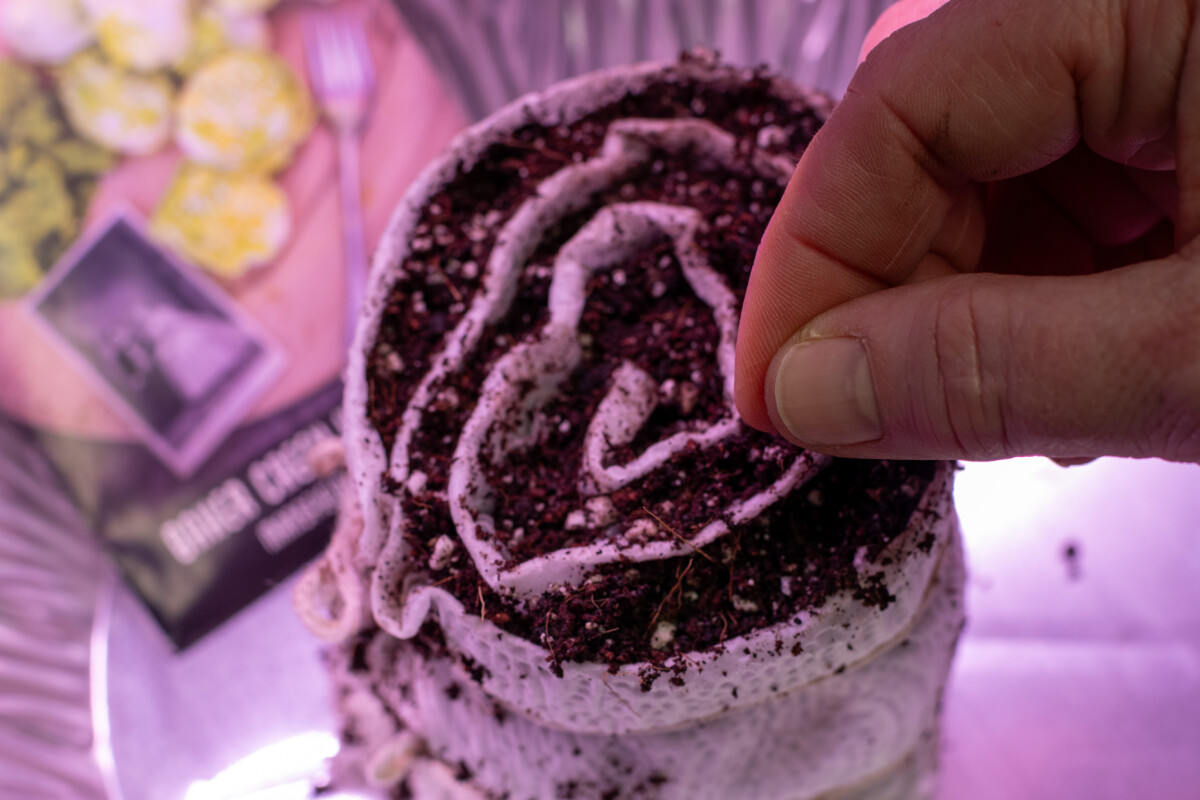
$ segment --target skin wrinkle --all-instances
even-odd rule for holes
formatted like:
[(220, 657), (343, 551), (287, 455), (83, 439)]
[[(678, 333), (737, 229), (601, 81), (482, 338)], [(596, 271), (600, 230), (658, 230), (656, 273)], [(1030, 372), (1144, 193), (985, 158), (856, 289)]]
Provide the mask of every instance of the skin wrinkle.
[[(1012, 401), (1005, 390), (1007, 386), (1013, 385), (1016, 379), (1013, 373), (1016, 367), (1011, 351), (993, 346), (985, 353), (986, 340), (977, 341), (977, 355), (981, 364), (990, 359), (995, 366), (984, 374), (999, 376), (994, 380), (999, 384), (995, 391), (995, 415), (999, 433), (1000, 446), (1006, 458), (1021, 453), (1021, 447), (1016, 438), (1017, 433), (1009, 417), (1019, 419), (1019, 415), (1012, 414), (1009, 407)], [(1003, 315), (1003, 338), (994, 336), (992, 340), (1013, 341), (1024, 323), (1025, 310), (1005, 299), (1011, 313)], [(977, 321), (977, 311), (973, 306), (971, 310), (973, 320)]]
[[(914, 178), (916, 183), (907, 195), (915, 200), (921, 196), (920, 189), (924, 188), (923, 176), (932, 180), (936, 188), (941, 194), (946, 207), (940, 209), (931, 204), (925, 206), (891, 256), (877, 273), (886, 282), (894, 287), (908, 275), (893, 276), (896, 265), (908, 250), (925, 222), (931, 214), (941, 212), (943, 218), (948, 216), (957, 196), (967, 182), (949, 166), (941, 150), (948, 148), (951, 137), (949, 132), (950, 116), (948, 108), (943, 111), (930, 142), (926, 143), (911, 123), (898, 110), (885, 95), (879, 94), (879, 103), (908, 135), (908, 141), (904, 141), (904, 137), (895, 137), (920, 171)], [(911, 147), (912, 142), (917, 145), (916, 150)]]
[[(935, 247), (938, 252), (944, 254), (960, 271), (968, 271), (974, 269), (978, 256), (979, 247), (972, 247), (971, 242), (979, 201), (976, 187), (968, 185), (963, 187), (935, 240)], [(949, 254), (957, 254), (967, 250), (974, 250), (974, 256), (956, 260)]]
[(1141, 0), (1108, 0), (1115, 8), (1111, 12), (1091, 15), (1094, 19), (1086, 20), (1092, 41), (1086, 50), (1100, 55), (1100, 62), (1092, 65), (1083, 56), (1071, 67), (1082, 99), (1080, 119), (1085, 141), (1094, 151), (1116, 162), (1158, 169), (1171, 168), (1169, 163), (1141, 164), (1137, 156), (1148, 143), (1160, 141), (1171, 131), (1177, 110), (1173, 101), (1177, 95), (1188, 26), (1179, 24), (1190, 17), (1189, 4), (1180, 0)]
[[(1077, 110), (1075, 115), (1065, 130), (1056, 138), (1048, 136), (1045, 144), (1038, 143), (1027, 148), (1034, 155), (1026, 158), (1027, 163), (1022, 164), (1016, 169), (1010, 168), (1002, 170), (998, 168), (974, 176), (976, 180), (986, 183), (1027, 174), (1060, 158), (1071, 150), (1078, 142), (1082, 135), (1079, 123), (1079, 114)], [(1073, 104), (1078, 108), (1078, 98), (1073, 84), (1070, 92), (1059, 91), (1053, 84), (1039, 89), (1042, 94), (1053, 93), (1068, 96)], [(1033, 81), (1027, 81), (1028, 85), (1033, 86)]]
[[(808, 214), (819, 215), (819, 223), (808, 226), (827, 237), (832, 230), (838, 237), (844, 237), (845, 224), (829, 220), (837, 216), (847, 197), (863, 196), (882, 191), (906, 198), (911, 202), (920, 202), (913, 195), (924, 186), (919, 175), (901, 184), (896, 178), (894, 167), (881, 165), (877, 156), (880, 150), (889, 153), (893, 151), (892, 143), (900, 141), (889, 125), (879, 125), (873, 140), (886, 139), (886, 145), (882, 147), (874, 141), (868, 151), (847, 160), (837, 179), (837, 192), (830, 192), (830, 181), (818, 179), (816, 185), (808, 184), (808, 208), (804, 220), (812, 222)], [(861, 255), (843, 253), (840, 257), (828, 244), (812, 248), (841, 266), (868, 274), (875, 272), (875, 263), (860, 261)], [(795, 232), (796, 223), (801, 222), (801, 218), (791, 218), (789, 228), (794, 238), (815, 246), (818, 240), (815, 236), (806, 236), (802, 239)], [(921, 171), (920, 158), (912, 153), (908, 146), (903, 146), (912, 163)], [(870, 274), (871, 278), (890, 283), (882, 274)]]
[[(976, 308), (977, 296), (976, 292), (967, 292), (966, 311), (968, 317), (969, 349), (971, 359), (973, 399), (979, 398), (979, 414), (983, 430), (989, 433), (993, 428), (997, 436), (996, 444), (988, 446), (986, 440), (982, 443), (985, 456), (988, 460), (1009, 457), (1013, 451), (1005, 422), (1004, 405), (1007, 394), (1002, 387), (989, 389), (985, 386), (989, 382), (989, 376), (1004, 375), (1003, 369), (984, 369), (984, 360), (980, 335), (980, 326)], [(980, 426), (978, 422), (973, 428), (977, 431)], [(1011, 320), (1011, 314), (1006, 319)]]
[[(937, 212), (927, 205), (921, 212), (917, 220), (912, 224), (893, 254), (879, 271), (885, 283), (892, 287), (903, 284), (906, 278), (911, 278), (913, 273), (920, 265), (920, 261), (913, 265), (905, 275), (894, 275), (896, 265), (901, 259), (903, 254), (909, 249), (910, 245), (918, 236), (921, 229), (921, 224), (932, 214)], [(929, 252), (928, 246), (925, 252)]]
[[(945, 293), (939, 297), (935, 314), (934, 333), (937, 382), (941, 390), (947, 428), (953, 438), (956, 449), (973, 459), (990, 460), (1008, 455), (1008, 448), (997, 454), (986, 444), (992, 437), (989, 431), (988, 395), (984, 392), (985, 374), (982, 365), (978, 324), (974, 309), (975, 293), (969, 287)], [(1001, 435), (1000, 442), (1006, 442), (1006, 437)]]
[[(1096, 53), (1089, 52), (1087, 48), (1083, 48), (1081, 53), (1065, 53), (1056, 49), (1052, 51), (1052, 55), (1066, 74), (1071, 76), (1074, 90), (1073, 95), (1076, 108), (1075, 123), (1079, 136), (1087, 142), (1089, 135), (1088, 115), (1096, 116), (1100, 103), (1100, 98), (1093, 98), (1091, 87), (1097, 83), (1103, 86), (1105, 79), (1096, 77), (1098, 72), (1109, 65), (1096, 54), (1106, 52), (1098, 47)], [(1111, 18), (1105, 14), (1105, 19)]]
[[(998, 84), (1006, 81), (1005, 75), (1019, 75), (1021, 80), (1031, 89), (1041, 94), (1054, 90), (1043, 81), (1039, 81), (1042, 85), (1035, 84), (1034, 76), (1028, 75), (1023, 63), (1011, 46), (1005, 49), (1008, 62), (1004, 69), (990, 62), (983, 62), (981, 66), (990, 72), (992, 80)], [(980, 105), (988, 111), (990, 129), (1002, 131), (1008, 141), (1020, 143), (1026, 138), (1010, 129), (1010, 121), (1007, 114), (997, 112), (989, 97), (977, 93), (966, 99)], [(1049, 163), (1061, 154), (1057, 146), (1046, 149), (1037, 149), (1037, 158), (1042, 163)], [(995, 173), (986, 174), (972, 175), (974, 179), (986, 182), (1012, 176)], [(977, 140), (984, 137), (977, 133), (970, 138)]]
[(939, 303), (934, 320), (934, 336), (933, 349), (938, 386), (942, 397), (943, 413), (947, 423), (947, 428), (954, 441), (955, 448), (958, 452), (969, 453), (955, 423), (955, 416), (950, 399), (950, 382), (947, 378), (947, 367), (948, 357), (944, 351), (949, 339), (943, 332), (947, 309), (950, 304), (950, 296), (944, 296)]
[[(824, 250), (816, 241), (797, 231), (793, 232), (785, 228), (783, 233), (790, 238), (799, 249), (815, 253), (837, 269), (841, 277), (859, 284), (851, 296), (857, 296), (868, 291), (876, 291), (888, 286), (883, 281), (852, 264), (841, 262), (830, 253)], [(772, 303), (783, 303), (786, 299), (780, 295), (808, 297), (815, 293), (814, 277), (810, 274), (792, 270), (779, 277), (782, 282), (774, 287), (779, 293), (772, 299)], [(830, 278), (826, 276), (824, 283), (830, 283)]]
[[(868, 273), (854, 264), (841, 261), (833, 252), (825, 248), (815, 238), (811, 238), (805, 231), (796, 229), (791, 225), (784, 224), (783, 232), (792, 242), (800, 248), (816, 254), (828, 262), (845, 271), (854, 273), (873, 284), (883, 284), (878, 277)], [(789, 275), (788, 279), (799, 279), (798, 275)]]
[(983, 252), (986, 223), (984, 208), (986, 200), (984, 186), (977, 184), (969, 183), (963, 186), (948, 212), (941, 228), (931, 244), (930, 253), (941, 256), (952, 271), (965, 273), (977, 271)]
[[(962, 98), (964, 102), (981, 103), (989, 112), (994, 128), (1005, 131), (1009, 150), (1022, 159), (1005, 165), (982, 168), (977, 164), (965, 164), (962, 169), (971, 179), (984, 183), (1010, 178), (1032, 171), (1059, 158), (1076, 144), (1081, 135), (1077, 112), (1069, 126), (1056, 138), (1047, 130), (1041, 131), (1042, 139), (1031, 143), (1027, 132), (1011, 131), (1007, 125), (1012, 111), (996, 112), (987, 95), (973, 92)], [(997, 87), (1018, 79), (1031, 89), (1030, 95), (1056, 95), (1061, 98), (1057, 106), (1071, 105), (1078, 108), (1077, 86), (1072, 77), (1072, 65), (1055, 49), (1050, 49), (1051, 61), (1057, 61), (1062, 70), (1056, 75), (1049, 77), (1043, 69), (1032, 73), (1028, 70), (1029, 55), (1020, 51), (1026, 41), (1037, 38), (1018, 32), (1001, 43), (1007, 63), (1001, 65), (989, 60), (980, 61), (978, 67), (991, 75), (976, 80)], [(1059, 12), (1059, 3), (1037, 4), (1025, 25), (1027, 29), (1041, 25), (1056, 29), (1062, 26), (1051, 17)], [(995, 140), (994, 133), (976, 135), (971, 141)], [(1031, 17), (1037, 14), (1051, 16), (1050, 20), (1040, 23)]]
[[(887, 149), (884, 156), (895, 156), (898, 147), (917, 168), (916, 182), (910, 185), (895, 187), (896, 194), (913, 200), (916, 191), (925, 188), (924, 178), (930, 179), (936, 189), (949, 199), (956, 195), (965, 180), (950, 164), (941, 150), (946, 148), (949, 140), (949, 108), (944, 109), (939, 116), (941, 121), (931, 137), (923, 136), (920, 129), (900, 111), (896, 105), (881, 91), (858, 93), (860, 104), (878, 104), (887, 114), (893, 124), (889, 125), (885, 119), (876, 126), (873, 140), (883, 139)], [(895, 178), (895, 170), (890, 158), (882, 162), (885, 166), (884, 171), (876, 173), (874, 183), (864, 188), (877, 191), (879, 179)], [(862, 163), (864, 152), (857, 152), (852, 164), (856, 168), (866, 168)], [(877, 158), (876, 147), (869, 154)], [(864, 81), (870, 89), (872, 81)]]
[(932, 180), (936, 188), (949, 195), (956, 194), (964, 180), (959, 171), (951, 167), (946, 156), (950, 151), (953, 139), (950, 133), (950, 112), (947, 107), (942, 110), (927, 140), (916, 127), (883, 92), (876, 95), (880, 106), (898, 124), (901, 130), (908, 134), (908, 138), (896, 136), (895, 141), (901, 145), (908, 156), (920, 169), (924, 175)]
[[(1074, 147), (1082, 136), (1079, 88), (1078, 81), (1072, 79), (1061, 82), (1047, 80), (1044, 72), (1038, 72), (1039, 85), (1035, 86), (1038, 94), (1058, 96), (1057, 104), (1064, 106), (1069, 104), (1075, 107), (1076, 111), (1067, 128), (1056, 139), (1044, 130), (1046, 142), (1028, 143), (1023, 136), (1009, 138), (1022, 143), (1022, 147), (1035, 155), (1032, 159), (1026, 156), (1027, 163), (1011, 165), (1006, 169), (994, 168), (971, 175), (976, 181), (986, 183), (1009, 178), (1032, 171), (1057, 159)], [(1059, 75), (1073, 78), (1073, 65), (1058, 50), (1050, 49), (1051, 60), (1057, 62), (1061, 71)], [(1012, 55), (1011, 68), (1015, 74), (1020, 75), (1028, 87), (1035, 87), (1034, 81), (1023, 68), (1025, 60)], [(1011, 79), (992, 66), (992, 72), (998, 83), (1004, 83)]]
[[(1109, 136), (1129, 141), (1128, 153), (1113, 153), (1121, 163), (1131, 163), (1147, 143), (1161, 140), (1172, 126), (1172, 105), (1169, 100), (1178, 94), (1178, 76), (1172, 68), (1182, 57), (1183, 42), (1177, 20), (1163, 20), (1163, 16), (1176, 17), (1171, 11), (1179, 8), (1178, 2), (1155, 2), (1147, 24), (1149, 31), (1145, 36), (1132, 32), (1145, 15), (1133, 16), (1132, 4), (1126, 5), (1126, 29), (1113, 31), (1113, 36), (1124, 38), (1123, 47), (1125, 58), (1122, 70), (1122, 84), (1113, 119), (1109, 126)], [(1138, 80), (1139, 75), (1150, 73), (1145, 80)], [(1156, 119), (1148, 124), (1147, 118)]]

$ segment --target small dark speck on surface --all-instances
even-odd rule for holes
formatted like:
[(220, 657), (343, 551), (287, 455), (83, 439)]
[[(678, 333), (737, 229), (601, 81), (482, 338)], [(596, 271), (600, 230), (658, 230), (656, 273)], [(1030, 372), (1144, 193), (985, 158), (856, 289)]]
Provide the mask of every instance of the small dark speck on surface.
[(1077, 542), (1069, 540), (1061, 547), (1062, 558), (1065, 565), (1068, 579), (1073, 581), (1077, 581), (1082, 577), (1081, 560), (1081, 545)]

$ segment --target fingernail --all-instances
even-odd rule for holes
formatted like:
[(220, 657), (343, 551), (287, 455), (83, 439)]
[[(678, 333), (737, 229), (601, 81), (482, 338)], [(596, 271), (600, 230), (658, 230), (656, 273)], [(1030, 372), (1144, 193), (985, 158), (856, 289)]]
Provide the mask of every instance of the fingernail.
[(865, 348), (859, 340), (852, 338), (830, 338), (805, 341), (793, 345), (780, 357), (774, 378), (775, 406), (779, 420), (797, 440), (812, 446), (840, 446), (872, 441), (881, 437), (875, 390)]

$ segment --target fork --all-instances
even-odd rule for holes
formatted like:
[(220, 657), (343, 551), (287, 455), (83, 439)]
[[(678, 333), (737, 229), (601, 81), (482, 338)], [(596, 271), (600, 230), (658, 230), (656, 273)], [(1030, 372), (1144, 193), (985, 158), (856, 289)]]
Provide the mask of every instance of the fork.
[(341, 204), (343, 243), (347, 282), (346, 327), (343, 334), (346, 347), (352, 342), (365, 287), (367, 268), (360, 182), (359, 140), (375, 89), (375, 76), (361, 17), (333, 11), (307, 13), (302, 23), (310, 82), (318, 102), (336, 137)]

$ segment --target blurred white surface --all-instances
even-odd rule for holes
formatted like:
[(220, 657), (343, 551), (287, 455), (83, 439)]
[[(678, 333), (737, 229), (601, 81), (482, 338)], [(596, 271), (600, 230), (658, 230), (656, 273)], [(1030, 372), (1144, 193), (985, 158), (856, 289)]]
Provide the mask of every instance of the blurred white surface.
[[(970, 619), (947, 692), (941, 800), (1112, 800), (1147, 797), (1156, 800), (1196, 800), (1200, 795), (1200, 548), (1195, 532), (1200, 516), (1200, 466), (1109, 459), (1066, 470), (1039, 458), (967, 466), (959, 475), (957, 493), (972, 575), (968, 593)], [(182, 800), (194, 782), (209, 780), (267, 746), (305, 734), (335, 731), (316, 641), (295, 621), (286, 585), (185, 654), (174, 657), (152, 622), (124, 589), (117, 593), (109, 642), (109, 701), (113, 730), (113, 754), (124, 800)]]
[(1200, 796), (1200, 506), (1200, 466), (1111, 459), (1065, 470), (1042, 458), (969, 465), (959, 476), (956, 498), (966, 538), (971, 577), (968, 586), (968, 627), (959, 650), (946, 702), (942, 800), (1116, 800), (1121, 799), (1194, 800)]
[[(273, 786), (279, 799), (309, 797), (306, 787), (321, 776), (324, 759), (337, 751), (331, 691), (319, 660), (319, 644), (291, 610), (290, 582), (278, 588), (197, 644), (178, 655), (131, 591), (120, 585), (114, 594), (108, 633), (108, 715), (114, 772), (110, 800), (192, 800), (240, 797)], [(278, 787), (301, 784), (287, 793)]]

